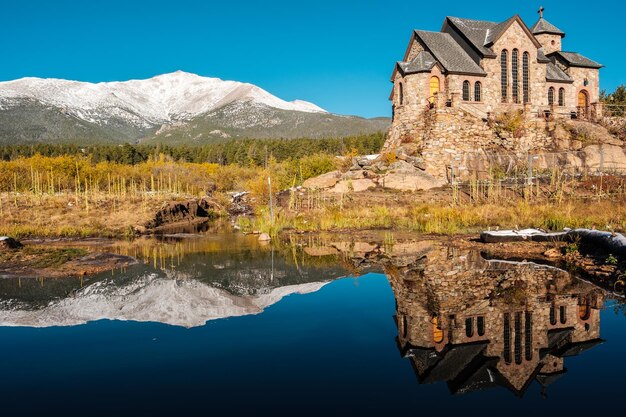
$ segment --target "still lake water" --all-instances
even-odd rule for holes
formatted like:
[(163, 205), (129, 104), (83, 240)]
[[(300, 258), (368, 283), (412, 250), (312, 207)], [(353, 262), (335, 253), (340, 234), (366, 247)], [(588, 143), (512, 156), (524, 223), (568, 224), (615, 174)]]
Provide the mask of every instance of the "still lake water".
[(121, 245), (114, 250), (140, 258), (140, 265), (86, 279), (0, 279), (0, 396), (2, 415), (418, 415), (422, 414), (500, 416), (625, 415), (626, 319), (622, 302), (606, 291), (551, 267), (486, 260), (479, 253), (447, 247), (434, 241), (380, 245), (332, 238), (294, 242), (288, 245), (260, 246), (253, 237), (223, 234)]

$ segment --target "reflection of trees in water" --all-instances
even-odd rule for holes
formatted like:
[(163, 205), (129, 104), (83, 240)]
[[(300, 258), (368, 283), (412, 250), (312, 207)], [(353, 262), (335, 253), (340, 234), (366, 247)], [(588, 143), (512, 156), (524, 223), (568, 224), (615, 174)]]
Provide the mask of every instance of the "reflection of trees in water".
[(0, 305), (32, 309), (44, 307), (51, 301), (66, 298), (85, 287), (106, 281), (107, 286), (116, 287), (127, 286), (149, 274), (156, 273), (159, 277), (175, 280), (194, 280), (237, 296), (250, 296), (266, 293), (275, 288), (331, 280), (346, 274), (345, 268), (340, 265), (337, 253), (321, 257), (312, 257), (306, 254), (301, 245), (279, 243), (265, 245), (258, 242), (257, 237), (233, 233), (220, 233), (215, 235), (195, 236), (151, 237), (125, 242), (118, 242), (112, 247), (103, 247), (99, 249), (133, 257), (139, 260), (140, 264), (126, 269), (112, 271), (92, 276), (48, 279), (0, 279)]

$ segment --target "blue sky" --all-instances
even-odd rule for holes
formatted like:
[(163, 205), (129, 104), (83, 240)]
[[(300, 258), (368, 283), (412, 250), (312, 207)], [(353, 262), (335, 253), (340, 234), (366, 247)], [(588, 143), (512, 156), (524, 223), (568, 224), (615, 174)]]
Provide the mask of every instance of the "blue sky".
[(7, 0), (0, 7), (0, 80), (9, 80), (27, 76), (53, 77), (95, 82), (145, 78), (179, 69), (197, 74), (253, 83), (286, 100), (301, 99), (314, 102), (332, 112), (370, 117), (390, 115), (390, 105), (387, 100), (391, 86), (389, 79), (395, 61), (401, 59), (413, 28), (439, 30), (446, 15), (500, 21), (518, 12), (529, 26), (537, 20), (539, 4), (545, 6), (545, 18), (567, 33), (563, 49), (577, 51), (606, 65), (601, 71), (601, 88), (611, 90), (626, 81), (626, 55), (623, 51), (625, 0), (598, 0), (593, 2), (563, 1), (486, 1), (454, 0), (427, 2), (419, 1), (318, 0), (313, 2), (228, 0), (216, 1), (146, 1), (118, 0), (91, 2)]

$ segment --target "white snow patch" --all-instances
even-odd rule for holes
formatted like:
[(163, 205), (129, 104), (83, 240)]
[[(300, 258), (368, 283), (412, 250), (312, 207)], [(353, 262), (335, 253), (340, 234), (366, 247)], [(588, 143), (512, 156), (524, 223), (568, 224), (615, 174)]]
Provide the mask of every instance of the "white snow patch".
[(189, 73), (178, 71), (173, 73), (165, 74), (145, 80), (134, 80), (119, 82), (90, 83), (57, 79), (26, 78), (0, 83), (0, 103), (4, 106), (17, 105), (20, 99), (31, 99), (50, 106), (61, 108), (69, 114), (87, 121), (100, 123), (114, 117), (120, 117), (143, 127), (173, 122), (177, 120), (186, 120), (219, 108), (234, 101), (250, 102), (290, 111), (326, 113), (326, 111), (312, 103), (299, 100), (287, 102), (254, 85), (233, 81), (225, 81), (218, 78), (203, 77)]

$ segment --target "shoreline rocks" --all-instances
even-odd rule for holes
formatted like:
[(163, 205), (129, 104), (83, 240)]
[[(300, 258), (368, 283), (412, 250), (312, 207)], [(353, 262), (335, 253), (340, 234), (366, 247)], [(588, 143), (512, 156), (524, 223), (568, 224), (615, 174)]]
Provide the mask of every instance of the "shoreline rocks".
[(17, 240), (7, 236), (0, 236), (0, 250), (7, 250), (18, 249), (22, 247), (24, 246), (18, 241)]

